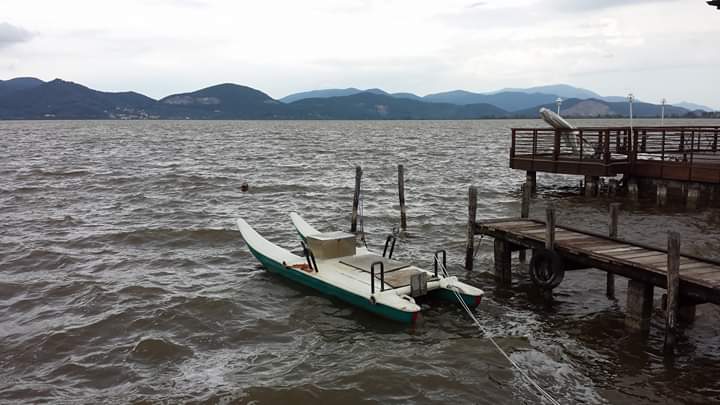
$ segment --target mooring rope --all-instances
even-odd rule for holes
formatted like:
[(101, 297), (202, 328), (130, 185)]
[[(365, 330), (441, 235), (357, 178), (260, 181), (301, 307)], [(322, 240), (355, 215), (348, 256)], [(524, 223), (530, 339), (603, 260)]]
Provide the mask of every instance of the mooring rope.
[(478, 256), (477, 255), (479, 251), (480, 246), (482, 243), (484, 236), (482, 233), (474, 249), (473, 256), (474, 258)]
[[(560, 403), (550, 394), (544, 389), (523, 369), (497, 344), (493, 337), (488, 334), (472, 311), (465, 302), (463, 298), (455, 288), (451, 288), (461, 305), (481, 332), (493, 345), (501, 354), (541, 395), (541, 397), (545, 399), (550, 403), (554, 405), (559, 405)], [(440, 267), (445, 277), (449, 277), (447, 270), (443, 264), (436, 257), (434, 260)]]

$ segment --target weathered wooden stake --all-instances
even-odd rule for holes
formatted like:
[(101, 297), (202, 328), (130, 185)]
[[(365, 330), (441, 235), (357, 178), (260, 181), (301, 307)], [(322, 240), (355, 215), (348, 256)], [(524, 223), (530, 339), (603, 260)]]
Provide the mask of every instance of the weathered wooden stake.
[(628, 181), (627, 186), (628, 193), (630, 197), (631, 200), (635, 202), (638, 201), (639, 197), (639, 187), (636, 179), (631, 177)]
[[(617, 238), (618, 234), (618, 218), (620, 203), (611, 203), (609, 211), (609, 238)], [(614, 274), (610, 272), (606, 272), (606, 296), (609, 298), (615, 298), (615, 283)]]
[(670, 232), (668, 235), (668, 248), (667, 285), (666, 329), (665, 334), (664, 351), (667, 355), (672, 353), (676, 344), (676, 337), (678, 318), (679, 286), (680, 246), (680, 235), (676, 232)]
[[(556, 219), (555, 210), (554, 206), (551, 205), (546, 208), (546, 224), (545, 241), (545, 245), (546, 249), (550, 250), (554, 250), (555, 240), (555, 233)], [(542, 296), (547, 303), (551, 303), (553, 298), (553, 294), (551, 289), (541, 289)]]
[(554, 250), (555, 238), (555, 208), (551, 205), (546, 208), (546, 230), (545, 239), (546, 249), (550, 250)]
[[(529, 216), (530, 201), (531, 195), (531, 191), (530, 187), (526, 184), (521, 184), (522, 195), (521, 218), (528, 218)], [(522, 263), (526, 261), (526, 250), (522, 248), (519, 252), (519, 259)]]
[(687, 208), (692, 210), (697, 209), (698, 200), (700, 195), (700, 186), (695, 184), (688, 187), (687, 196)]
[(495, 272), (494, 272), (496, 279), (501, 286), (508, 287), (512, 284), (511, 265), (511, 254), (512, 252), (510, 243), (496, 238), (494, 241), (494, 256)]
[(658, 181), (656, 187), (656, 201), (658, 206), (663, 207), (667, 204), (667, 196), (668, 192), (667, 183), (663, 181)]
[(526, 174), (526, 183), (529, 187), (530, 188), (530, 192), (533, 194), (537, 192), (537, 175), (535, 171), (527, 171)]
[(401, 228), (403, 231), (406, 230), (407, 226), (406, 216), (405, 201), (404, 172), (404, 168), (401, 163), (398, 167), (398, 183), (399, 199), (401, 215)]
[(358, 211), (360, 195), (360, 190), (361, 182), (362, 170), (360, 166), (356, 166), (355, 171), (355, 185), (353, 203), (350, 232), (357, 232), (357, 225)]
[(476, 220), (477, 204), (477, 189), (474, 185), (469, 187), (468, 210), (467, 234), (465, 268), (469, 271), (473, 270), (474, 250), (474, 240)]

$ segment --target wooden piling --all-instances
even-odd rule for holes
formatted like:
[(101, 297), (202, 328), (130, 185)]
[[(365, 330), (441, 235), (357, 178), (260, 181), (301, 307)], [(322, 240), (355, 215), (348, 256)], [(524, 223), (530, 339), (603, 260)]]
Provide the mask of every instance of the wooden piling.
[(350, 232), (357, 232), (357, 225), (358, 211), (360, 196), (362, 169), (360, 166), (356, 166), (355, 171), (355, 183), (353, 203)]
[(537, 192), (537, 175), (535, 171), (527, 171), (526, 174), (526, 183), (530, 189), (530, 192), (533, 194)]
[(398, 167), (398, 185), (399, 199), (401, 218), (401, 228), (404, 232), (407, 227), (405, 201), (404, 173), (404, 167), (401, 163)]
[(469, 271), (473, 270), (474, 250), (474, 239), (476, 222), (477, 204), (477, 189), (474, 185), (469, 187), (468, 210), (468, 220), (466, 234), (467, 238), (466, 245), (466, 251), (465, 268)]
[(512, 251), (510, 242), (499, 239), (494, 239), (494, 263), (495, 267), (494, 272), (498, 284), (504, 287), (508, 287), (512, 285), (511, 264), (511, 255)]
[(546, 208), (546, 224), (545, 241), (545, 245), (546, 249), (550, 250), (554, 250), (555, 238), (555, 209), (552, 205)]
[(664, 347), (664, 351), (667, 355), (673, 353), (677, 337), (678, 310), (679, 292), (680, 241), (680, 235), (676, 232), (669, 232), (668, 236), (667, 273), (667, 296), (666, 325)]
[[(620, 203), (611, 203), (609, 211), (609, 237), (615, 239), (617, 238), (618, 234), (618, 218)], [(606, 272), (606, 296), (609, 298), (615, 298), (615, 283), (614, 274), (610, 272)]]
[[(521, 213), (521, 218), (529, 218), (530, 201), (531, 195), (531, 191), (530, 187), (526, 184), (522, 184), (521, 187), (522, 194)], [(522, 248), (519, 252), (519, 259), (522, 263), (526, 261), (526, 250)]]
[(631, 177), (628, 181), (627, 186), (628, 193), (632, 201), (637, 202), (639, 198), (639, 187), (636, 179)]

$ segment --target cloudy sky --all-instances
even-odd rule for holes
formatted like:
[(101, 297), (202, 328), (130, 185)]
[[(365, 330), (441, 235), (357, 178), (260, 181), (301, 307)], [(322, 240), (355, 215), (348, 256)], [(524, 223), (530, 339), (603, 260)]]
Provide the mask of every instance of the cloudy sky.
[(29, 75), (48, 80), (58, 77), (105, 91), (136, 90), (156, 98), (223, 82), (233, 82), (258, 88), (277, 98), (302, 90), (339, 87), (380, 88), (390, 91), (408, 91), (423, 94), (460, 88), (480, 92), (503, 88), (562, 83), (588, 88), (604, 95), (626, 95), (629, 91), (645, 101), (693, 101), (720, 109), (720, 11), (699, 0), (300, 0), (125, 0), (118, 2), (91, 0), (2, 0), (0, 19), (0, 79)]

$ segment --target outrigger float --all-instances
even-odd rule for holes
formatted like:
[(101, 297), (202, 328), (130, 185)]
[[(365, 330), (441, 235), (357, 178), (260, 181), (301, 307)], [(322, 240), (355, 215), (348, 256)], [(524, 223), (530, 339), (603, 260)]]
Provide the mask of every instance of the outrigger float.
[(364, 247), (356, 247), (355, 235), (342, 232), (320, 232), (305, 221), (297, 213), (291, 213), (291, 219), (301, 239), (304, 257), (295, 254), (266, 240), (242, 219), (236, 220), (241, 234), (251, 252), (267, 270), (388, 319), (411, 324), (418, 320), (422, 309), (415, 299), (426, 296), (456, 302), (460, 297), (469, 308), (478, 306), (484, 291), (461, 282), (454, 276), (449, 276), (445, 271), (446, 252), (441, 250), (434, 254), (434, 271), (427, 271), (409, 263), (392, 259), (395, 242), (394, 236), (387, 236), (383, 255), (376, 254)]

